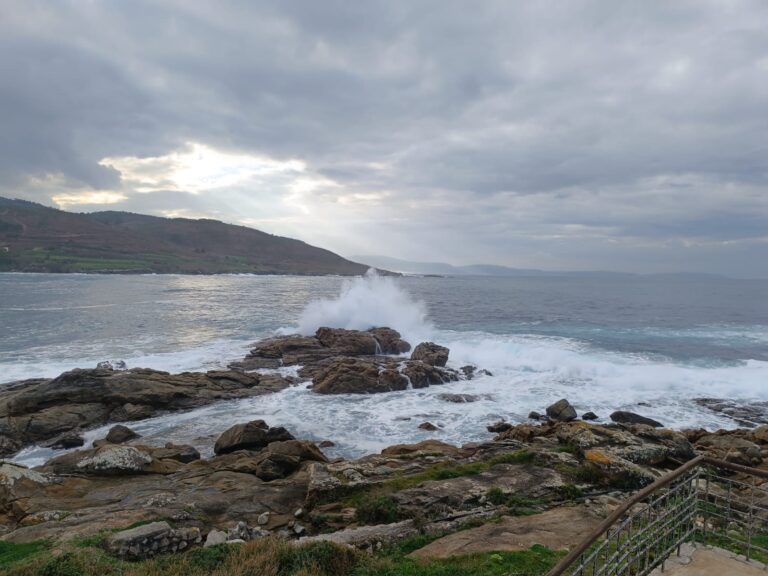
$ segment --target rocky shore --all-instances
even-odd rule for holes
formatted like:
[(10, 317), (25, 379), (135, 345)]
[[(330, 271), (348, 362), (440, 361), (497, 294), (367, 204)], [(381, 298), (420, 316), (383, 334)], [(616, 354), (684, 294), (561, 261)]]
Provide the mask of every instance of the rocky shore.
[[(216, 439), (213, 457), (203, 459), (193, 446), (168, 443), (161, 447), (148, 445), (126, 425), (115, 425), (104, 438), (86, 447), (80, 434), (86, 429), (110, 423), (136, 421), (166, 412), (185, 410), (217, 401), (271, 393), (310, 379), (314, 394), (371, 394), (435, 385), (476, 376), (483, 369), (467, 365), (457, 370), (447, 367), (449, 349), (430, 342), (413, 347), (389, 328), (360, 331), (321, 328), (314, 337), (284, 336), (257, 343), (247, 357), (228, 370), (174, 375), (146, 369), (117, 370), (106, 367), (70, 371), (54, 379), (21, 381), (0, 389), (0, 449), (7, 456), (34, 442), (68, 450), (35, 469), (0, 461), (0, 540), (20, 545), (44, 541), (62, 549), (85, 542), (114, 557), (134, 561), (193, 548), (274, 538), (300, 542), (326, 541), (371, 550), (423, 533), (435, 538), (474, 525), (478, 541), (489, 539), (492, 523), (535, 514), (550, 523), (587, 528), (594, 525), (629, 492), (649, 484), (662, 473), (703, 452), (740, 464), (761, 467), (768, 452), (768, 426), (711, 433), (703, 430), (673, 431), (640, 414), (618, 411), (610, 415), (612, 424), (592, 424), (593, 413), (578, 414), (566, 398), (532, 413), (527, 423), (477, 422), (478, 428), (488, 427), (488, 441), (455, 446), (436, 440), (395, 446), (357, 460), (329, 459), (316, 444), (296, 437), (278, 422), (237, 422)], [(298, 378), (254, 372), (299, 364)], [(440, 554), (458, 544), (437, 539), (431, 553)], [(448, 402), (472, 402), (470, 395), (449, 394)]]

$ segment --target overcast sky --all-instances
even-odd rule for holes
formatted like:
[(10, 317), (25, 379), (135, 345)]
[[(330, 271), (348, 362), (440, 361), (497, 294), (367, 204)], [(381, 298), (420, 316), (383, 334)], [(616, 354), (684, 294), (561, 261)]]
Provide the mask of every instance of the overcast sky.
[(768, 276), (768, 3), (764, 1), (541, 1), (279, 1), (269, 2), (0, 0), (0, 195), (30, 199), (76, 212), (114, 209), (172, 216), (211, 217), (297, 238), (346, 254), (379, 254), (408, 259), (559, 269), (607, 269), (642, 272), (707, 271), (744, 276)]

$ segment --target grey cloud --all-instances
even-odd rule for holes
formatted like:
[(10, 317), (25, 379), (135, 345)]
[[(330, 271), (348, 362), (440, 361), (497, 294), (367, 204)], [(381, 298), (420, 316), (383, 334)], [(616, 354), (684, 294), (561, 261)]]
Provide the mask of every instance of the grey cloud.
[[(755, 257), (768, 258), (766, 192), (768, 184), (768, 6), (759, 0), (619, 3), (604, 1), (513, 3), (492, 0), (474, 5), (452, 1), (384, 2), (130, 2), (23, 1), (3, 3), (0, 14), (0, 185), (3, 194), (39, 199), (53, 194), (24, 186), (30, 178), (59, 173), (68, 186), (120, 189), (129, 199), (110, 207), (158, 213), (183, 210), (234, 221), (298, 218), (278, 202), (287, 193), (282, 187), (236, 188), (195, 195), (176, 192), (137, 194), (121, 185), (116, 171), (97, 164), (104, 156), (162, 156), (190, 141), (279, 159), (300, 158), (312, 171), (339, 183), (308, 196), (313, 212), (301, 223), (282, 224), (268, 231), (301, 235), (303, 239), (348, 253), (387, 252), (393, 256), (530, 266), (665, 270), (688, 264), (753, 275)], [(384, 203), (349, 208), (342, 196), (386, 192)], [(332, 219), (338, 226), (319, 226), (320, 218)]]

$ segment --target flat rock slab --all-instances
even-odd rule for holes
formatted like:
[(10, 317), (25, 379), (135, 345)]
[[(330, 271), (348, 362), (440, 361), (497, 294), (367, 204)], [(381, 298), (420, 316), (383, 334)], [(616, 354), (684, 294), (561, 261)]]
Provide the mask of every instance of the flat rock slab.
[(498, 523), (491, 523), (445, 536), (410, 554), (414, 558), (446, 558), (452, 556), (495, 551), (515, 551), (526, 550), (536, 543), (555, 550), (568, 549), (576, 545), (601, 522), (601, 518), (583, 506), (573, 506), (556, 508), (537, 515), (502, 518)]
[(755, 561), (747, 561), (743, 557), (739, 560), (734, 553), (718, 548), (709, 548), (697, 546), (683, 545), (680, 556), (672, 555), (665, 563), (663, 573), (659, 567), (652, 572), (650, 576), (765, 576), (767, 567), (763, 564)]

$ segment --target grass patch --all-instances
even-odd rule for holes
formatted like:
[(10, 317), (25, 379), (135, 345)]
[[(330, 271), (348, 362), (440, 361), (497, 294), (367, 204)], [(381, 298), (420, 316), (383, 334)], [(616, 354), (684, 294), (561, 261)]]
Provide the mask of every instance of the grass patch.
[(47, 543), (40, 541), (24, 544), (20, 544), (4, 541), (0, 541), (0, 567), (7, 567), (11, 565), (28, 559), (38, 554), (47, 548)]
[(366, 566), (360, 568), (353, 572), (353, 576), (509, 576), (513, 575), (542, 576), (548, 572), (560, 558), (561, 554), (539, 545), (535, 545), (528, 550), (516, 552), (494, 552), (461, 556), (426, 562), (403, 557), (399, 558), (374, 559)]
[(395, 522), (400, 518), (399, 508), (396, 502), (390, 496), (371, 496), (361, 500), (356, 507), (356, 518), (360, 524), (383, 524)]

